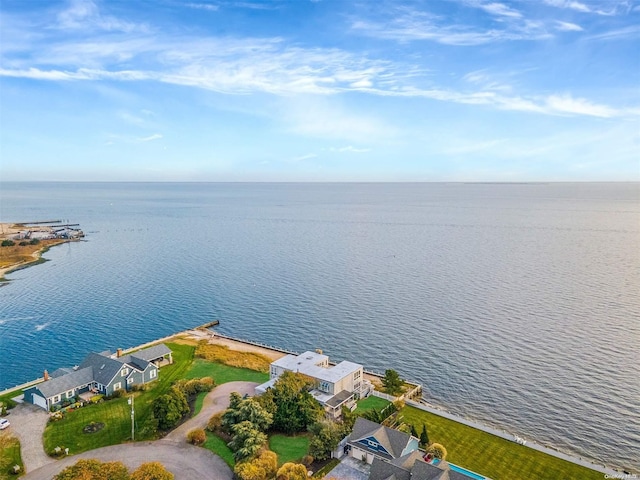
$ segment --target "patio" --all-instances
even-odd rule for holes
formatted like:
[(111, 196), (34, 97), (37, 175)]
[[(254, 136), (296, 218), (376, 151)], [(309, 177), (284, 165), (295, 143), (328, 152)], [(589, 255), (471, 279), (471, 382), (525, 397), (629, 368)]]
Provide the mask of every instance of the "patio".
[(327, 478), (334, 478), (337, 480), (368, 480), (370, 471), (370, 465), (366, 463), (349, 456), (347, 456), (342, 459), (340, 464), (339, 464), (324, 477)]

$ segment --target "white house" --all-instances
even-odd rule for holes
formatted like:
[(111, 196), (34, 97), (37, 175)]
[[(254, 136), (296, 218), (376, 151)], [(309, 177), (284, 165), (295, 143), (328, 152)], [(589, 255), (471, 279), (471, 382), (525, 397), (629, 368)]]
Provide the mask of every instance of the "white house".
[(297, 372), (312, 378), (316, 381), (316, 386), (310, 393), (323, 405), (327, 414), (335, 418), (340, 416), (342, 406), (345, 405), (352, 409), (355, 408), (355, 400), (367, 396), (371, 389), (371, 383), (364, 379), (363, 366), (346, 360), (335, 365), (330, 365), (329, 357), (319, 352), (313, 352), (307, 351), (300, 355), (288, 355), (271, 363), (270, 370), (270, 380), (256, 388), (256, 393), (261, 394), (274, 385), (279, 376), (286, 371)]

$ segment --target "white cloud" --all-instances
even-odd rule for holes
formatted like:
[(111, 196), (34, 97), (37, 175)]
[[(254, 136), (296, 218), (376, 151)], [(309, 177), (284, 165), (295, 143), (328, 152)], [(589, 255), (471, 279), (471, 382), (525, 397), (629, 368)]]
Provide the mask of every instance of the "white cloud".
[(101, 14), (96, 3), (91, 0), (71, 0), (67, 9), (60, 11), (57, 17), (58, 23), (58, 28), (69, 30), (83, 30), (90, 31), (97, 30), (131, 32), (135, 30), (146, 30), (145, 26), (121, 20), (113, 16)]
[(297, 162), (298, 162), (315, 158), (319, 157), (317, 156), (319, 155), (312, 153), (308, 153), (310, 154), (307, 154), (296, 157), (293, 158), (292, 161)]
[(136, 139), (140, 142), (147, 142), (152, 141), (163, 138), (164, 137), (160, 134), (156, 134), (158, 133), (145, 137), (139, 138)]
[(586, 13), (591, 12), (591, 9), (586, 5), (580, 2), (573, 0), (543, 0), (543, 2), (554, 7), (566, 9), (570, 9)]
[(205, 3), (188, 3), (184, 5), (189, 8), (205, 10), (212, 11), (217, 11), (219, 10), (219, 6), (217, 5)]
[(556, 21), (556, 29), (560, 30), (561, 31), (583, 31), (583, 28), (578, 25), (574, 23), (567, 22), (561, 21)]
[(489, 3), (487, 4), (481, 4), (477, 6), (487, 12), (494, 15), (516, 18), (521, 18), (523, 14), (501, 3)]
[(599, 105), (582, 98), (574, 98), (569, 95), (552, 95), (547, 98), (545, 103), (553, 112), (584, 115), (606, 118), (617, 116), (619, 113), (617, 110), (605, 105)]
[(350, 145), (349, 146), (336, 148), (337, 147), (331, 147), (328, 151), (334, 152), (338, 152), (342, 153), (346, 152), (351, 153), (366, 153), (371, 151), (371, 149), (367, 148), (357, 148)]

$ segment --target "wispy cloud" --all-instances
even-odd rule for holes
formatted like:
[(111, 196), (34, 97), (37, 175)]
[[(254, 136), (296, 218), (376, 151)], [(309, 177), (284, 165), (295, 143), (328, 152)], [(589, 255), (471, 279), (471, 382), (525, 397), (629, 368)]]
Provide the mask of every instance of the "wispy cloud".
[(101, 14), (96, 3), (91, 0), (71, 0), (68, 7), (60, 12), (57, 17), (58, 23), (56, 27), (67, 30), (85, 30), (89, 31), (97, 29), (108, 31), (114, 31), (131, 32), (137, 30), (146, 30), (146, 26), (124, 21), (114, 16)]
[(582, 27), (574, 23), (567, 22), (561, 21), (556, 21), (556, 29), (557, 29), (561, 31), (583, 31)]
[(220, 7), (217, 5), (206, 3), (188, 3), (184, 5), (189, 8), (196, 9), (212, 11), (218, 11)]
[(162, 138), (164, 137), (160, 134), (156, 134), (158, 133), (145, 137), (138, 138), (136, 139), (140, 142), (147, 142), (157, 140)]
[(501, 3), (493, 2), (495, 3), (484, 3), (478, 4), (478, 8), (479, 8), (493, 15), (509, 17), (516, 18), (521, 18), (522, 14), (510, 7)]
[(369, 148), (357, 148), (350, 145), (349, 145), (345, 147), (338, 147), (340, 148), (332, 147), (328, 151), (334, 152), (338, 152), (345, 153), (343, 152), (354, 153), (366, 153), (371, 151), (371, 149)]
[(298, 156), (293, 158), (292, 161), (296, 162), (300, 162), (302, 161), (311, 159), (319, 157), (318, 156), (318, 155), (314, 153), (308, 153), (310, 154), (306, 154)]
[(583, 3), (573, 0), (543, 0), (543, 2), (549, 5), (559, 8), (570, 9), (587, 13), (592, 11), (588, 6)]

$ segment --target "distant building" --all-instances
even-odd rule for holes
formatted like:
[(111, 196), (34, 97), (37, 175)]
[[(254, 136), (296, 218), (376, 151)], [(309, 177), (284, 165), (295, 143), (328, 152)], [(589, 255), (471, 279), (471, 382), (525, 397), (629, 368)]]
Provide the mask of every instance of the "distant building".
[(343, 405), (355, 410), (355, 400), (367, 396), (372, 389), (370, 381), (365, 380), (362, 365), (347, 361), (331, 366), (329, 362), (329, 357), (321, 353), (307, 351), (300, 355), (288, 355), (271, 363), (270, 370), (270, 381), (256, 387), (256, 393), (261, 394), (273, 386), (282, 373), (289, 371), (303, 374), (315, 380), (316, 384), (314, 389), (310, 392), (325, 409), (327, 415), (338, 419)]
[(172, 363), (172, 352), (166, 345), (160, 344), (123, 356), (121, 349), (113, 356), (110, 352), (96, 353), (90, 353), (79, 366), (72, 368), (61, 368), (55, 371), (50, 376), (45, 369), (43, 382), (24, 390), (24, 401), (41, 407), (48, 410), (53, 406), (72, 399), (81, 394), (88, 393), (110, 395), (119, 390), (129, 390), (132, 386), (147, 383), (158, 379), (158, 366), (164, 362)]

